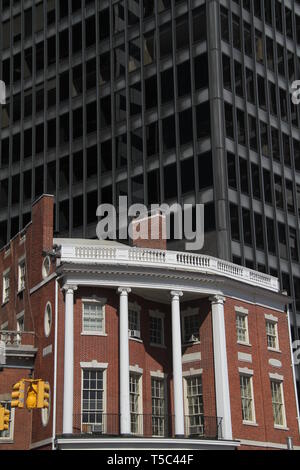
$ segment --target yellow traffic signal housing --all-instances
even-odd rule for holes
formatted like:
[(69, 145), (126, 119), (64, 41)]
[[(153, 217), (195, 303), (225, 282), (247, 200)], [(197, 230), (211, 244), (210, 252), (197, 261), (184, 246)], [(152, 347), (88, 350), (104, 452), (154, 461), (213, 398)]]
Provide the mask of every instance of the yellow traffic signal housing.
[(11, 397), (12, 397), (11, 406), (13, 408), (24, 408), (24, 399), (25, 385), (24, 381), (20, 381), (13, 386), (13, 391)]
[(34, 383), (30, 383), (30, 384), (27, 391), (26, 408), (28, 409), (32, 409), (37, 408), (37, 401), (38, 385)]
[(4, 431), (9, 429), (10, 413), (10, 411), (3, 407), (0, 407), (0, 431)]
[(40, 380), (37, 385), (37, 408), (43, 409), (44, 408), (48, 408), (49, 406), (49, 394), (50, 388), (49, 383), (48, 383), (44, 381)]

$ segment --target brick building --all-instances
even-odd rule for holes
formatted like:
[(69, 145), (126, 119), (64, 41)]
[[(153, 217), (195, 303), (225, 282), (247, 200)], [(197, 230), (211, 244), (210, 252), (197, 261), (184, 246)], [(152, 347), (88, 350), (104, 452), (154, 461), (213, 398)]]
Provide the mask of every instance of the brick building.
[(143, 246), (135, 247), (108, 241), (53, 238), (53, 212), (54, 198), (44, 195), (33, 206), (31, 223), (0, 251), (1, 298), (0, 317), (0, 336), (6, 352), (6, 360), (0, 372), (0, 402), (9, 408), (12, 386), (21, 378), (29, 377), (42, 378), (50, 383), (50, 406), (48, 411), (12, 410), (9, 431), (0, 434), (0, 449), (105, 449), (112, 448), (235, 449), (287, 448), (287, 438), (292, 438), (294, 447), (300, 449), (298, 406), (295, 393), (288, 318), (286, 304), (291, 300), (281, 292), (276, 278), (208, 256), (177, 252)]

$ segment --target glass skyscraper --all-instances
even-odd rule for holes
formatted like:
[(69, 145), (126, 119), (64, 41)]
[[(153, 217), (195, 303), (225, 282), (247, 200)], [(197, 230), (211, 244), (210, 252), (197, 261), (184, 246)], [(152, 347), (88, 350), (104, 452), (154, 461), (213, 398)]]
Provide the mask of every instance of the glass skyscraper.
[[(1, 108), (0, 193), (0, 242), (2, 246), (30, 221), (31, 203), (42, 193), (56, 194), (55, 229), (62, 236), (95, 238), (96, 208), (102, 202), (117, 203), (119, 195), (127, 195), (130, 203), (143, 202), (147, 205), (158, 202), (205, 203), (205, 252), (279, 277), (283, 288), (293, 296), (292, 334), (294, 339), (300, 338), (300, 267), (299, 263), (300, 165), (300, 108), (291, 102), (291, 83), (300, 78), (300, 2), (291, 0), (143, 0), (72, 0), (1, 1), (0, 78), (7, 83), (8, 103)], [(170, 248), (183, 249), (183, 242), (170, 241)]]

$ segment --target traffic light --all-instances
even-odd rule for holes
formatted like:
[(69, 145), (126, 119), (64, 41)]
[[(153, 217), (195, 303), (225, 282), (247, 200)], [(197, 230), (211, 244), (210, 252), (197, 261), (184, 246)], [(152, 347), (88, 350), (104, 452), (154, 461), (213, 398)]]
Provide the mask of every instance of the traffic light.
[(24, 408), (24, 397), (25, 385), (24, 381), (20, 381), (13, 386), (12, 398), (11, 405), (12, 408)]
[(7, 430), (9, 429), (10, 411), (7, 409), (3, 407), (0, 407), (0, 432), (3, 431)]
[(49, 394), (50, 388), (49, 383), (40, 380), (37, 385), (37, 408), (41, 408), (41, 409), (50, 407), (49, 406)]
[(34, 383), (30, 383), (30, 384), (27, 391), (26, 408), (28, 409), (32, 409), (37, 408), (37, 399), (38, 385)]

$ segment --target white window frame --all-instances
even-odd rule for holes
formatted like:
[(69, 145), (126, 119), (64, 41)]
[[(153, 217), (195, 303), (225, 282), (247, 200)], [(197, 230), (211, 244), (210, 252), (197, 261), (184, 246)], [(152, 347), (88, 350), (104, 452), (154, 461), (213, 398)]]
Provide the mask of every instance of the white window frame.
[[(246, 312), (236, 309), (235, 312), (236, 318), (235, 316), (236, 322), (236, 329), (237, 343), (243, 345), (250, 345), (249, 340), (249, 333), (248, 316), (248, 312)], [(239, 339), (238, 334), (238, 328), (237, 321), (238, 317), (244, 318), (245, 324), (245, 337), (246, 337), (245, 341)]]
[[(271, 318), (267, 316), (265, 316), (266, 334), (267, 344), (268, 350), (273, 351), (280, 351), (279, 346), (278, 326), (278, 320), (276, 319)], [(275, 333), (273, 337), (275, 338), (275, 347), (269, 346), (268, 343), (268, 335), (269, 337), (267, 326), (268, 324), (273, 325), (275, 330)]]
[[(240, 380), (241, 382), (241, 377), (243, 377), (250, 380), (250, 386), (251, 398), (250, 396), (251, 402), (251, 408), (252, 420), (247, 420), (243, 418), (243, 414), (242, 413), (242, 418), (243, 424), (249, 425), (255, 425), (256, 423), (255, 403), (254, 397), (253, 378), (253, 374), (242, 372), (239, 373)], [(241, 383), (240, 386), (241, 404), (242, 412), (243, 410), (243, 406), (242, 402), (243, 398), (241, 394)]]
[[(141, 324), (140, 319), (141, 307), (136, 303), (138, 302), (129, 302), (128, 305), (128, 334), (130, 339), (137, 340), (141, 340)], [(137, 315), (137, 323), (136, 330), (134, 329), (130, 329), (129, 322), (129, 314), (130, 310), (136, 313)]]
[(200, 331), (199, 334), (199, 338), (194, 337), (196, 338), (195, 339), (190, 341), (186, 341), (186, 334), (185, 321), (186, 317), (199, 315), (199, 325), (200, 323), (200, 315), (199, 308), (194, 308), (188, 307), (186, 310), (182, 311), (181, 319), (182, 333), (182, 344), (186, 345), (199, 344), (200, 342)]
[(161, 373), (162, 374), (158, 374), (154, 372), (151, 372), (151, 396), (152, 414), (152, 418), (154, 417), (153, 412), (153, 406), (152, 402), (153, 398), (152, 391), (152, 380), (156, 380), (161, 382), (163, 383), (164, 391), (164, 414), (160, 416), (154, 416), (159, 419), (163, 419), (164, 425), (164, 431), (162, 435), (161, 436), (159, 435), (153, 434), (153, 421), (152, 424), (152, 436), (156, 438), (159, 437), (167, 437), (168, 433), (168, 416), (167, 412), (168, 408), (168, 404), (167, 397), (168, 399), (167, 390), (167, 382), (165, 374)]
[(129, 393), (130, 395), (130, 423), (131, 431), (132, 435), (137, 436), (143, 436), (143, 374), (140, 372), (131, 367), (130, 369), (130, 373), (129, 382), (130, 382), (132, 376), (136, 377), (138, 381), (139, 392), (137, 405), (138, 405), (137, 413), (134, 413), (138, 416), (137, 427), (138, 428), (136, 433), (132, 432), (132, 426), (131, 415), (132, 415), (131, 408), (131, 392)]
[(103, 374), (103, 406), (102, 415), (104, 419), (102, 419), (102, 433), (106, 435), (107, 429), (107, 421), (105, 418), (107, 413), (107, 370), (108, 364), (102, 364), (95, 361), (90, 362), (92, 363), (81, 363), (81, 394), (80, 411), (81, 409), (80, 422), (81, 430), (82, 432), (83, 426), (87, 426), (92, 425), (97, 423), (83, 423), (83, 385), (84, 371), (96, 371), (94, 372), (101, 371)]
[[(17, 331), (19, 332), (23, 332), (24, 330), (24, 324), (25, 316), (24, 311), (22, 311), (16, 316), (17, 322)], [(22, 338), (22, 336), (23, 335), (19, 334), (17, 336), (17, 341), (20, 342), (21, 342)], [(21, 325), (23, 322), (23, 329), (20, 328), (20, 321), (21, 319)]]
[[(271, 395), (272, 403), (272, 407), (274, 424), (274, 428), (279, 429), (285, 429), (287, 428), (286, 411), (284, 395), (283, 384), (283, 380), (280, 380), (273, 377), (270, 377)], [(281, 395), (282, 401), (282, 418), (283, 424), (277, 424), (275, 423), (274, 414), (274, 408), (272, 390), (272, 383), (274, 383), (279, 384), (280, 388)]]
[[(44, 314), (44, 331), (45, 337), (49, 337), (51, 333), (52, 327), (52, 322), (53, 318), (52, 311), (52, 306), (50, 301), (46, 303)], [(48, 326), (47, 323), (48, 312), (50, 312), (49, 316), (50, 318), (50, 322)], [(47, 327), (49, 327), (49, 331), (48, 332)]]
[(2, 295), (2, 303), (4, 304), (10, 301), (10, 269), (8, 269), (3, 273), (3, 277), (2, 288), (3, 288)]
[[(161, 323), (162, 327), (161, 332), (161, 343), (156, 343), (152, 341), (151, 340), (151, 335), (150, 338), (150, 346), (157, 347), (161, 347), (165, 348), (165, 344), (164, 325), (165, 315), (164, 313), (159, 311), (160, 310), (149, 310), (149, 315), (150, 325), (151, 327), (151, 318), (157, 318), (161, 319)], [(150, 326), (149, 328), (149, 335), (150, 333)]]
[[(82, 328), (81, 335), (90, 336), (107, 336), (106, 331), (106, 305), (107, 299), (101, 298), (83, 298), (82, 301)], [(84, 327), (84, 314), (85, 314), (84, 310), (85, 304), (92, 304), (92, 303), (96, 304), (101, 305), (103, 316), (102, 327), (102, 331), (98, 330), (85, 330)]]
[(205, 422), (204, 401), (203, 390), (203, 386), (202, 375), (203, 371), (202, 369), (198, 370), (194, 370), (192, 368), (190, 371), (186, 371), (184, 374), (183, 378), (184, 398), (184, 408), (186, 419), (186, 427), (185, 434), (191, 438), (192, 434), (190, 434), (189, 410), (188, 391), (188, 381), (192, 379), (196, 379), (199, 378), (201, 379), (202, 387), (202, 400), (203, 414), (195, 415), (196, 416), (203, 416), (203, 429), (204, 431)]
[[(9, 434), (9, 436), (3, 437), (1, 435), (3, 433), (7, 431), (4, 431), (0, 432), (0, 439), (0, 443), (10, 443), (14, 442), (14, 426), (15, 412), (15, 408), (11, 408), (13, 409), (10, 409)], [(10, 404), (10, 401), (8, 400), (1, 400), (0, 398), (0, 405), (4, 406), (5, 408), (5, 405)]]
[(25, 290), (26, 282), (26, 261), (24, 256), (23, 258), (19, 259), (18, 266), (18, 293), (22, 292)]

